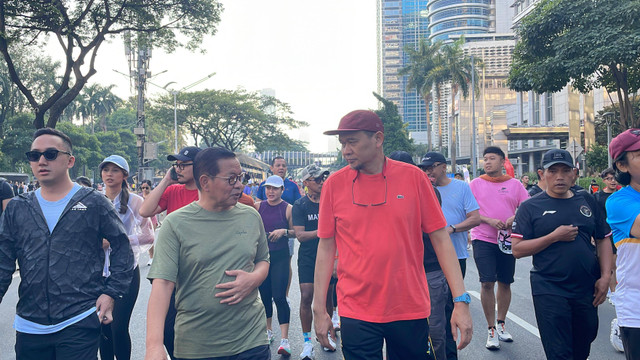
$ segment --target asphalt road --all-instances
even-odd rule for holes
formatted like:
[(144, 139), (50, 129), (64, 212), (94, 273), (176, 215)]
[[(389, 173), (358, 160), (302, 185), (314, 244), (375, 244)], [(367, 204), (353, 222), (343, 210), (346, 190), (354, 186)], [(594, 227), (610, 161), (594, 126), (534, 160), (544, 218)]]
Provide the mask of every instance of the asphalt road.
[[(473, 339), (470, 345), (459, 352), (459, 359), (475, 360), (479, 359), (504, 360), (510, 359), (527, 360), (536, 360), (545, 358), (537, 330), (529, 283), (529, 271), (531, 267), (531, 258), (519, 259), (516, 268), (516, 280), (512, 287), (512, 302), (507, 320), (507, 326), (514, 338), (513, 343), (501, 343), (501, 350), (489, 351), (484, 346), (486, 339), (486, 325), (479, 298), (480, 286), (477, 272), (473, 260), (468, 261), (467, 275), (465, 280), (466, 288), (472, 295), (471, 311), (474, 325)], [(14, 348), (15, 332), (12, 327), (17, 299), (17, 286), (19, 278), (16, 276), (0, 307), (0, 360), (15, 360)], [(610, 323), (615, 316), (615, 309), (606, 301), (599, 309), (600, 325), (598, 335), (591, 348), (590, 360), (624, 360), (624, 355), (615, 351), (609, 342)], [(144, 349), (146, 307), (151, 285), (146, 281), (141, 281), (140, 293), (132, 316), (130, 328), (133, 344), (132, 359), (144, 359)], [(290, 291), (290, 298), (292, 306), (289, 335), (293, 354), (291, 359), (297, 359), (302, 347), (303, 341), (299, 318), (299, 290), (297, 276), (294, 275)], [(315, 344), (316, 359), (342, 359), (341, 352), (325, 353), (317, 343)], [(274, 317), (274, 330), (277, 339), (272, 346), (272, 359), (282, 359), (276, 352), (280, 337), (275, 314)], [(141, 260), (141, 277), (145, 278), (149, 268), (146, 264), (147, 259), (143, 256)], [(291, 261), (296, 273), (296, 257)]]

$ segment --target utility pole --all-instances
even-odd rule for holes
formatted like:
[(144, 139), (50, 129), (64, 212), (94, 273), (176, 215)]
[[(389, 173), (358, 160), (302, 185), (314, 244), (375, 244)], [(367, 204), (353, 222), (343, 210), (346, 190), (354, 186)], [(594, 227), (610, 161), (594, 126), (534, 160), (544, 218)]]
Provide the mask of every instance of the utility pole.
[(145, 125), (145, 111), (144, 107), (146, 86), (147, 80), (150, 76), (149, 67), (149, 63), (152, 52), (149, 45), (143, 45), (147, 42), (138, 37), (136, 50), (131, 49), (132, 40), (130, 33), (125, 33), (125, 55), (127, 56), (129, 64), (129, 76), (135, 79), (135, 85), (137, 96), (137, 121), (136, 126), (133, 131), (137, 138), (136, 142), (138, 159), (137, 181), (138, 185), (144, 178), (144, 169), (146, 156), (145, 151), (146, 136)]

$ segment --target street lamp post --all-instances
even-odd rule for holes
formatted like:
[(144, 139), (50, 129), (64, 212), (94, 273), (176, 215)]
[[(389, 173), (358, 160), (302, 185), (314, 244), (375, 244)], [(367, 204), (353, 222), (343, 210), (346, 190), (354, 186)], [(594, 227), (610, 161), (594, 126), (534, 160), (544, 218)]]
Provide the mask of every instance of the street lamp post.
[(162, 89), (168, 92), (173, 96), (174, 102), (174, 153), (178, 153), (178, 138), (177, 115), (177, 94), (187, 90), (198, 85), (212, 77), (217, 73), (214, 72), (201, 79), (178, 90), (169, 90), (166, 88), (170, 85), (176, 83), (172, 81), (168, 83), (164, 86), (160, 86), (151, 82), (148, 83)]
[(611, 126), (613, 118), (616, 115), (612, 112), (607, 112), (603, 114), (603, 117), (607, 126), (607, 150), (608, 164), (608, 168), (612, 168), (612, 159), (609, 151), (609, 147), (611, 142)]

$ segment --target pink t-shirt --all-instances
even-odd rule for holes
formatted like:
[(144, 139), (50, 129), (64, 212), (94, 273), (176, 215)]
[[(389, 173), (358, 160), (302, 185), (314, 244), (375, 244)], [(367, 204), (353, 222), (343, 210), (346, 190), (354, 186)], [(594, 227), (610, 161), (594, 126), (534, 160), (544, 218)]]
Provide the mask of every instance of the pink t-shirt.
[[(516, 210), (523, 201), (529, 198), (527, 191), (521, 183), (517, 180), (512, 178), (506, 181), (499, 183), (495, 183), (479, 178), (475, 178), (470, 184), (471, 190), (477, 201), (480, 208), (479, 212), (481, 216), (493, 218), (506, 222), (507, 219), (515, 214)], [(498, 230), (486, 223), (482, 223), (471, 230), (471, 238), (497, 244), (497, 240)]]

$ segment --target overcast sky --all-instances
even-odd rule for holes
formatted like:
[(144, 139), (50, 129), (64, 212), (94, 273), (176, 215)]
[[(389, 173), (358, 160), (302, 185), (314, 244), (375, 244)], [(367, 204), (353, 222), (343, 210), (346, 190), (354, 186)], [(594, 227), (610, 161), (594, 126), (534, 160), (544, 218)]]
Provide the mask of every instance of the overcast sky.
[[(327, 151), (328, 137), (322, 135), (322, 131), (335, 128), (343, 115), (352, 110), (378, 107), (371, 91), (376, 91), (376, 2), (372, 0), (330, 0), (319, 2), (292, 0), (257, 1), (253, 0), (223, 0), (224, 10), (217, 34), (205, 40), (204, 47), (208, 52), (204, 55), (181, 50), (169, 55), (155, 49), (151, 61), (151, 70), (154, 74), (168, 70), (151, 80), (162, 86), (172, 81), (176, 89), (186, 86), (216, 71), (215, 76), (191, 90), (244, 88), (248, 90), (275, 89), (277, 98), (291, 105), (296, 119), (307, 121), (311, 126), (297, 135), (310, 143), (311, 151)], [(112, 71), (116, 69), (126, 73), (128, 68), (122, 43), (118, 40), (102, 46), (98, 54), (97, 73), (91, 80), (103, 85), (116, 84), (115, 93), (122, 97), (132, 96), (127, 78)], [(149, 85), (148, 90), (151, 97), (163, 91)]]

